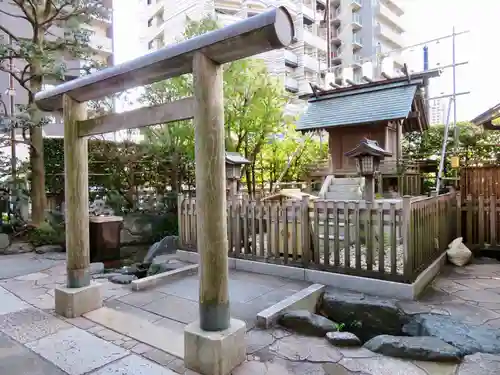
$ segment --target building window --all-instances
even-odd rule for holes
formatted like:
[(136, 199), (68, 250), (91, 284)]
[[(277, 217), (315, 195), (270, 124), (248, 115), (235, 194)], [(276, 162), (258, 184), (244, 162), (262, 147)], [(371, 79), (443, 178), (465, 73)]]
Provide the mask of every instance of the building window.
[(153, 23), (153, 18), (150, 18), (148, 21), (148, 27), (152, 27)]
[(148, 49), (151, 50), (154, 48), (154, 41), (150, 41), (148, 44)]
[(152, 0), (147, 0), (147, 5), (151, 5), (152, 4)]

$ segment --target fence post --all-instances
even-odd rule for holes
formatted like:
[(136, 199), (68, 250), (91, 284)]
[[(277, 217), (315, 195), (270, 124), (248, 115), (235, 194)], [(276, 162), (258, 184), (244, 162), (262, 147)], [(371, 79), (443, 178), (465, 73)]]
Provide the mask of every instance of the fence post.
[(454, 239), (459, 237), (463, 237), (462, 234), (462, 208), (461, 193), (457, 191), (456, 196), (456, 230)]
[(486, 226), (484, 225), (485, 223), (485, 206), (483, 193), (479, 195), (478, 204), (478, 241), (481, 248), (484, 247), (484, 242)]
[(467, 231), (467, 245), (470, 247), (474, 245), (473, 232), (473, 224), (474, 210), (474, 206), (472, 200), (472, 195), (468, 194), (467, 197), (466, 205), (467, 209), (467, 219), (466, 223)]
[(412, 253), (413, 249), (411, 237), (411, 200), (411, 196), (403, 196), (402, 213), (402, 230), (403, 252), (403, 270), (404, 275), (410, 282), (412, 275), (412, 259), (413, 255)]
[(184, 248), (183, 233), (183, 225), (182, 214), (183, 194), (179, 193), (177, 197), (177, 201), (178, 221), (178, 240), (180, 248)]
[(310, 227), (309, 204), (309, 196), (304, 196), (301, 201), (300, 211), (301, 213), (300, 221), (301, 223), (301, 242), (302, 258), (304, 267), (308, 267), (311, 257), (311, 246)]
[(491, 246), (496, 246), (497, 241), (496, 240), (496, 235), (497, 227), (496, 220), (497, 216), (496, 207), (496, 196), (491, 194), (490, 199), (490, 217), (489, 215), (490, 223), (490, 241), (489, 241)]

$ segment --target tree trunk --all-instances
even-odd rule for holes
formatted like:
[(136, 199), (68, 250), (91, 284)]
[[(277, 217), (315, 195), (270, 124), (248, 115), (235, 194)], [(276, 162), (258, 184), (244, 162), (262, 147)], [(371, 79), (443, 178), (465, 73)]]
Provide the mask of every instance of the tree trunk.
[(43, 146), (43, 134), (41, 126), (38, 126), (30, 128), (30, 140), (32, 146), (30, 152), (31, 182), (32, 219), (32, 223), (36, 226), (40, 225), (45, 219), (45, 211), (47, 206), (47, 202), (45, 186), (45, 172)]
[(34, 103), (34, 95), (42, 89), (42, 83), (41, 66), (34, 62), (32, 63), (31, 72), (33, 77), (30, 81), (31, 92), (29, 95), (29, 111), (31, 111), (31, 119), (35, 126), (30, 126), (30, 140), (31, 144), (30, 153), (31, 181), (32, 220), (32, 222), (35, 226), (39, 226), (45, 219), (45, 212), (47, 205), (47, 201), (45, 183), (45, 170), (44, 159), (43, 136), (42, 126), (40, 125), (42, 121), (41, 113), (36, 107)]

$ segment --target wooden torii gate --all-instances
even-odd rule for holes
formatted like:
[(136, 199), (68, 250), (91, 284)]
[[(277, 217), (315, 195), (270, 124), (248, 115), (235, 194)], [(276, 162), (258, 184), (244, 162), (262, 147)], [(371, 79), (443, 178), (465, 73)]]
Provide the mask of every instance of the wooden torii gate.
[[(197, 245), (200, 256), (200, 278), (199, 321), (187, 326), (185, 332), (185, 366), (204, 374), (226, 374), (245, 359), (245, 323), (230, 318), (228, 290), (228, 244), (227, 235), (223, 87), (222, 64), (287, 46), (292, 42), (294, 31), (292, 18), (284, 7), (279, 7), (223, 28), (162, 49), (128, 62), (65, 83), (36, 95), (35, 102), (42, 111), (52, 112), (62, 110), (64, 123), (65, 185), (66, 208), (67, 286), (55, 290), (56, 312), (67, 317), (75, 317), (103, 306), (98, 285), (92, 284), (89, 269), (88, 159), (87, 136), (194, 118), (197, 210)], [(87, 120), (87, 101), (100, 99), (124, 90), (193, 72), (194, 96), (165, 104)]]

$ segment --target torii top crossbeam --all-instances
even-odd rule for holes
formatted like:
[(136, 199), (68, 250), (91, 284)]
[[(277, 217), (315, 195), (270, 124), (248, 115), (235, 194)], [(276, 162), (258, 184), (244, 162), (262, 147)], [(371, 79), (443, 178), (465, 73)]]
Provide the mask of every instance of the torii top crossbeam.
[(287, 46), (291, 43), (294, 36), (293, 21), (287, 10), (283, 6), (246, 19), (228, 26), (161, 49), (135, 59), (68, 82), (51, 89), (38, 93), (35, 97), (36, 104), (42, 111), (53, 111), (62, 109), (62, 95), (67, 94), (76, 101), (81, 102), (99, 99), (135, 87), (159, 81), (192, 72), (192, 60), (195, 52), (200, 52), (216, 63), (222, 64)]

